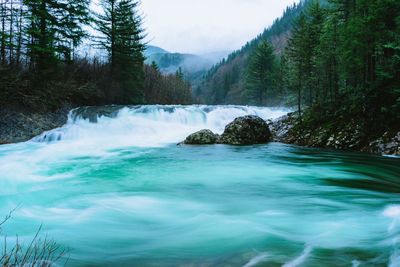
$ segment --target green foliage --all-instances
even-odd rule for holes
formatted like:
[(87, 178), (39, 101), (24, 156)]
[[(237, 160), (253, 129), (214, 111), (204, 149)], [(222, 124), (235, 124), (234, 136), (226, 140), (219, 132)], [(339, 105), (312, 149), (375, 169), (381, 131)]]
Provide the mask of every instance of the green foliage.
[(268, 91), (273, 90), (276, 68), (276, 61), (274, 53), (274, 49), (271, 44), (267, 41), (262, 41), (254, 52), (250, 57), (249, 63), (248, 67), (246, 71), (246, 92), (250, 103), (254, 104), (261, 105), (265, 104), (269, 102), (267, 95)]
[[(400, 129), (400, 2), (396, 0), (331, 0), (327, 1), (309, 0), (288, 8), (283, 16), (261, 35), (211, 69), (202, 85), (197, 89), (197, 93), (206, 103), (251, 104), (273, 105), (284, 101), (291, 106), (297, 106), (300, 116), (306, 108), (325, 115), (324, 107), (329, 107), (329, 114), (334, 114), (330, 111), (336, 107), (339, 118), (344, 114), (365, 120), (366, 128), (377, 132), (381, 129)], [(265, 39), (273, 45), (276, 59), (264, 43)], [(280, 62), (276, 60), (280, 56)]]
[(355, 1), (339, 0), (331, 0), (329, 6), (321, 8), (317, 1), (310, 5), (306, 12), (295, 23), (289, 43), (285, 53), (288, 59), (286, 67), (290, 72), (285, 84), (292, 89), (292, 94), (297, 94), (298, 109), (301, 114), (301, 107), (333, 106), (348, 113), (364, 118), (370, 131), (379, 131), (379, 129), (400, 128), (399, 91), (400, 80), (399, 61), (399, 49), (400, 27), (399, 20), (400, 2), (391, 0), (359, 0)]
[(27, 47), (31, 62), (30, 66), (35, 68), (38, 72), (42, 72), (46, 75), (49, 70), (54, 70), (54, 67), (60, 59), (71, 62), (74, 48), (80, 44), (82, 38), (86, 36), (86, 32), (82, 29), (82, 24), (87, 24), (89, 21), (89, 15), (88, 10), (89, 0), (23, 0), (23, 4), (28, 10), (25, 18), (27, 26), (26, 30), (30, 38)]
[(168, 104), (192, 104), (191, 87), (188, 82), (184, 80), (184, 75), (180, 69), (174, 74), (162, 75), (155, 63), (150, 66), (145, 66), (145, 79), (144, 83), (145, 91), (145, 103)]
[[(137, 12), (138, 6), (138, 1), (132, 0), (102, 0), (103, 11), (93, 17), (88, 10), (89, 0), (14, 0), (12, 1), (0, 1), (0, 104), (16, 106), (41, 111), (57, 109), (65, 105), (72, 106), (89, 105), (154, 103), (159, 100), (158, 96), (153, 99), (147, 96), (145, 100), (144, 83), (147, 78), (144, 73), (144, 46), (143, 39), (145, 35), (141, 27), (142, 21)], [(181, 100), (188, 104), (190, 100), (190, 87), (179, 74), (166, 77), (160, 74), (161, 86), (165, 86), (170, 95), (164, 102)], [(104, 62), (96, 58), (80, 58), (74, 51), (85, 37), (94, 37), (97, 45), (107, 51), (109, 55), (108, 60)], [(102, 36), (88, 36), (84, 30), (91, 22)], [(174, 85), (178, 88), (173, 90)], [(177, 93), (176, 97), (171, 95)]]
[(287, 86), (292, 89), (297, 96), (297, 105), (299, 113), (301, 114), (301, 107), (303, 102), (308, 105), (312, 105), (325, 97), (321, 93), (318, 88), (321, 83), (322, 72), (324, 63), (318, 57), (321, 51), (319, 48), (322, 41), (323, 26), (325, 14), (325, 11), (317, 0), (309, 3), (309, 6), (305, 13), (301, 13), (295, 22), (292, 31), (291, 37), (288, 42), (288, 46), (285, 52), (287, 56), (287, 65), (283, 67), (288, 68), (288, 73)]
[(144, 58), (143, 54), (145, 47), (142, 41), (144, 37), (141, 18), (136, 11), (139, 2), (130, 0), (102, 0), (103, 14), (97, 14), (96, 26), (99, 31), (103, 36), (99, 38), (98, 45), (107, 51), (109, 55), (110, 69), (111, 79), (109, 87), (109, 97), (116, 102), (125, 104), (130, 103), (141, 103), (143, 100), (143, 72)]

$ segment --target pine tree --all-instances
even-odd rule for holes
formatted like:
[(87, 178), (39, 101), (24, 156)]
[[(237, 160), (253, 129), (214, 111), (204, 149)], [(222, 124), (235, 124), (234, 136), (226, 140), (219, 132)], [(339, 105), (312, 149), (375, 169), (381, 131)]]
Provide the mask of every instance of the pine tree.
[(297, 92), (297, 104), (299, 116), (301, 117), (302, 111), (302, 96), (304, 85), (305, 70), (310, 57), (309, 58), (308, 41), (308, 27), (306, 17), (304, 14), (301, 14), (298, 19), (295, 23), (292, 30), (292, 34), (291, 38), (288, 43), (288, 48), (287, 46), (286, 51), (288, 58), (288, 64), (290, 64), (290, 74), (289, 87), (293, 89)]
[(250, 59), (248, 68), (246, 73), (246, 77), (247, 93), (252, 102), (262, 106), (267, 100), (268, 102), (267, 96), (268, 90), (272, 89), (274, 78), (274, 73), (276, 61), (274, 53), (274, 49), (271, 44), (267, 41), (262, 41), (259, 45)]
[(326, 18), (326, 20), (323, 26), (320, 38), (320, 42), (317, 48), (315, 61), (316, 63), (317, 74), (320, 81), (320, 85), (317, 102), (318, 104), (329, 103), (333, 103), (338, 101), (339, 91), (339, 53), (338, 20), (336, 16), (332, 15)]
[(321, 40), (321, 36), (325, 21), (326, 12), (321, 6), (319, 0), (313, 0), (310, 4), (307, 10), (307, 30), (306, 28), (307, 36), (307, 45), (308, 49), (305, 72), (306, 76), (306, 87), (308, 90), (307, 102), (309, 106), (316, 104), (320, 98), (321, 82), (321, 69), (317, 67), (318, 62), (319, 52), (318, 48), (319, 48)]
[(56, 68), (58, 60), (70, 61), (72, 53), (74, 47), (78, 45), (86, 34), (82, 26), (90, 20), (88, 10), (89, 0), (24, 0), (24, 4), (28, 9), (28, 13), (27, 18), (29, 26), (27, 30), (31, 40), (28, 46), (32, 64), (39, 72), (43, 72)]
[[(98, 40), (98, 45), (109, 53), (109, 59), (111, 79), (113, 90), (120, 92), (122, 96), (119, 102), (132, 103), (139, 103), (143, 101), (143, 74), (144, 54), (145, 47), (143, 40), (145, 36), (142, 27), (142, 19), (137, 13), (138, 2), (133, 0), (102, 0), (103, 14), (97, 14), (97, 29), (102, 35)], [(112, 92), (114, 95), (116, 92)]]

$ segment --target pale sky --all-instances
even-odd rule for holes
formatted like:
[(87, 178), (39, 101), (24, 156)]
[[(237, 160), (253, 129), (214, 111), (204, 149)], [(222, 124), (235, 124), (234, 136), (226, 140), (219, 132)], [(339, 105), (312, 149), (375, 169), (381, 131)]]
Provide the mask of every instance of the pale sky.
[(285, 8), (299, 0), (142, 0), (140, 9), (144, 16), (144, 26), (147, 32), (150, 44), (159, 46), (171, 52), (179, 52), (203, 54), (207, 53), (231, 50), (236, 50), (255, 37), (260, 33), (268, 26), (272, 24), (273, 20), (281, 16)]

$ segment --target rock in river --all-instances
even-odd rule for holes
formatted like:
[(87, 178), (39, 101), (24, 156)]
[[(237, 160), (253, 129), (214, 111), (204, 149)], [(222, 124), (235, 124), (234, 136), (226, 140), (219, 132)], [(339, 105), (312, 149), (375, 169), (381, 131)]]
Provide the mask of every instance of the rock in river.
[(236, 145), (247, 145), (267, 143), (272, 140), (272, 135), (269, 129), (268, 125), (264, 120), (257, 116), (246, 116), (237, 118), (231, 123), (226, 126), (225, 130), (220, 139), (219, 143), (225, 144)]
[(200, 145), (213, 144), (217, 143), (218, 139), (219, 139), (219, 135), (213, 133), (212, 131), (208, 130), (202, 130), (192, 134), (186, 138), (186, 140), (182, 143), (186, 144), (195, 145)]

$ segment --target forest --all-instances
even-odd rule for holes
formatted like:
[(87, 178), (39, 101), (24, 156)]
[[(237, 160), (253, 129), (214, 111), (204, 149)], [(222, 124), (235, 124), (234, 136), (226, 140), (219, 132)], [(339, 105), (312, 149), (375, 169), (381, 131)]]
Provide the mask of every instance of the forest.
[[(3, 0), (0, 4), (0, 104), (16, 106), (36, 111), (43, 111), (56, 109), (66, 104), (74, 106), (85, 105), (171, 103), (186, 103), (191, 101), (190, 85), (185, 81), (180, 73), (164, 76), (158, 71), (156, 66), (145, 66), (143, 53), (146, 47), (144, 39), (146, 35), (142, 25), (142, 19), (138, 12), (138, 0), (101, 0), (99, 11), (90, 11), (90, 0)], [(90, 55), (82, 49), (83, 45), (99, 49), (105, 56), (96, 56)], [(152, 89), (148, 84), (157, 84), (158, 90)]]
[(296, 20), (285, 52), (282, 56), (279, 72), (283, 72), (283, 79), (280, 83), (280, 90), (287, 91), (286, 95), (295, 95), (291, 98), (296, 100), (300, 117), (302, 107), (310, 107), (312, 116), (328, 116), (340, 118), (348, 116), (359, 119), (371, 131), (380, 128), (386, 129), (391, 128), (398, 129), (400, 120), (400, 2), (390, 0), (370, 0), (356, 1), (334, 0), (329, 2), (329, 6), (321, 6), (318, 1), (313, 2)]
[(230, 103), (274, 106), (285, 105), (296, 108), (299, 116), (303, 121), (321, 125), (329, 122), (355, 120), (367, 131), (383, 133), (382, 131), (391, 130), (396, 131), (400, 126), (400, 2), (392, 0), (333, 0), (327, 1), (309, 0), (288, 8), (283, 16), (260, 36), (232, 55), (209, 72), (208, 76), (197, 92), (206, 102), (221, 103)]
[[(296, 107), (301, 118), (304, 114), (319, 117), (333, 116), (339, 118), (354, 114), (369, 127), (378, 128), (399, 127), (400, 101), (399, 77), (400, 51), (400, 3), (393, 0), (331, 0), (327, 1), (307, 0), (288, 7), (282, 16), (256, 38), (209, 70), (193, 91), (180, 70), (173, 74), (163, 74), (155, 63), (146, 66), (144, 52), (146, 35), (141, 17), (138, 13), (139, 3), (134, 0), (102, 0), (99, 11), (91, 11), (90, 1), (42, 0), (4, 0), (0, 6), (0, 105), (14, 105), (35, 110), (54, 110), (66, 104), (74, 106), (117, 104), (190, 104), (194, 102), (210, 104), (236, 104)], [(88, 46), (104, 51), (104, 57), (91, 55), (81, 47)]]

